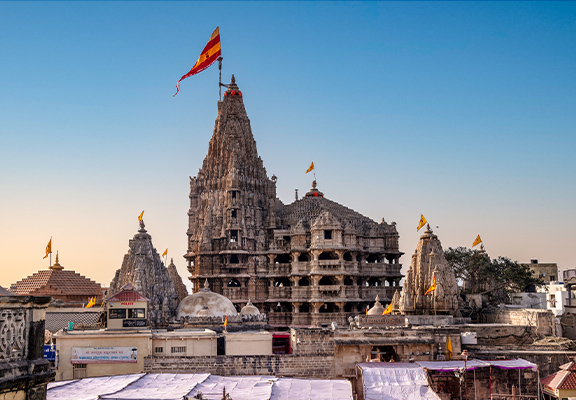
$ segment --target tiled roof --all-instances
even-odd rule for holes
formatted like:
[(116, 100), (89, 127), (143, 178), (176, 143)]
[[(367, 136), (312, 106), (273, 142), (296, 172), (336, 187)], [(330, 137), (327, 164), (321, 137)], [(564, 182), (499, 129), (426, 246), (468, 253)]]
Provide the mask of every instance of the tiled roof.
[(559, 367), (561, 370), (576, 371), (576, 363), (573, 361), (570, 362)]
[(74, 322), (74, 328), (85, 327), (91, 326), (97, 323), (103, 311), (84, 311), (82, 312), (46, 312), (45, 329), (51, 332), (57, 332), (58, 330), (68, 328), (68, 322)]
[(576, 373), (564, 370), (560, 370), (554, 374), (541, 379), (542, 386), (543, 385), (553, 389), (570, 390), (576, 389)]
[(101, 285), (71, 270), (42, 270), (32, 275), (17, 282), (11, 286), (11, 291), (18, 295), (44, 294), (78, 295), (89, 296), (101, 296)]

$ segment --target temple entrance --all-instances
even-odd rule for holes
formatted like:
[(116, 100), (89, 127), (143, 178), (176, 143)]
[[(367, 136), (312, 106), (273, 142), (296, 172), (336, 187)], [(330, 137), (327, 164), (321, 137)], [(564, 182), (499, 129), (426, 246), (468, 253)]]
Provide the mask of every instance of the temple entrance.
[(399, 360), (398, 356), (393, 346), (373, 346), (371, 352), (371, 360), (375, 360), (383, 362), (394, 362)]

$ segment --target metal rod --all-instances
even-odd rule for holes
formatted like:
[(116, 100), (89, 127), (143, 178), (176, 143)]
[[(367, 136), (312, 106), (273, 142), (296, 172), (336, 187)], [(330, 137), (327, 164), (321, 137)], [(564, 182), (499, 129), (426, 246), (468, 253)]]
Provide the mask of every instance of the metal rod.
[(222, 86), (221, 79), (222, 63), (223, 57), (220, 56), (217, 60), (218, 60), (219, 64), (219, 98), (220, 102), (222, 100), (221, 89)]

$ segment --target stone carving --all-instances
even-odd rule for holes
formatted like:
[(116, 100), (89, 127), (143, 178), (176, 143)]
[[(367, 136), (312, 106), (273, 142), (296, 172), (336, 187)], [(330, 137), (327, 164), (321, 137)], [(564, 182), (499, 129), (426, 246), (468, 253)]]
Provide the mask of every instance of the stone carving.
[(26, 353), (26, 328), (25, 311), (18, 309), (2, 309), (0, 312), (0, 360), (9, 360), (23, 358)]
[(142, 219), (140, 223), (140, 229), (129, 242), (129, 251), (125, 254), (121, 268), (116, 273), (110, 285), (109, 294), (113, 295), (120, 291), (125, 284), (130, 283), (134, 286), (135, 290), (150, 300), (148, 316), (149, 323), (153, 327), (165, 326), (173, 319), (179, 300), (175, 287), (168, 270), (162, 262), (159, 254), (153, 246), (151, 236), (147, 233)]
[[(412, 261), (407, 274), (400, 302), (400, 311), (404, 314), (427, 315), (448, 315), (459, 316), (459, 310), (458, 306), (459, 292), (455, 276), (444, 256), (440, 241), (428, 225), (425, 233), (421, 236), (415, 252), (412, 257)], [(424, 297), (424, 293), (432, 286), (435, 276), (436, 289)]]
[(305, 197), (285, 206), (276, 196), (277, 176), (269, 178), (257, 150), (243, 101), (243, 95), (233, 78), (218, 108), (218, 114), (206, 157), (196, 176), (190, 178), (190, 203), (187, 235), (188, 239), (187, 261), (194, 292), (199, 292), (205, 279), (209, 280), (213, 292), (227, 296), (238, 309), (246, 305), (249, 298), (274, 326), (307, 326), (334, 323), (345, 325), (348, 317), (366, 309), (378, 294), (383, 301), (390, 302), (402, 278), (396, 223), (377, 222), (326, 198), (315, 180)]
[(176, 292), (178, 296), (178, 302), (182, 301), (187, 295), (188, 297), (188, 292), (186, 287), (183, 282), (177, 270), (172, 258), (171, 257), (171, 261), (167, 269), (170, 277), (174, 285)]

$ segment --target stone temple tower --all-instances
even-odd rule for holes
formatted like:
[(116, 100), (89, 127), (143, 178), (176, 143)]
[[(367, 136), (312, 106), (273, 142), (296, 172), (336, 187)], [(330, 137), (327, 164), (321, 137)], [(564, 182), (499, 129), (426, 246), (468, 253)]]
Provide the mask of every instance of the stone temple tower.
[(267, 259), (265, 254), (267, 230), (276, 227), (275, 219), (276, 189), (275, 178), (268, 178), (262, 160), (258, 155), (242, 96), (233, 75), (223, 100), (218, 102), (218, 114), (208, 152), (196, 177), (190, 179), (190, 200), (188, 238), (187, 260), (194, 292), (198, 292), (207, 278), (213, 291), (226, 295), (225, 288), (239, 286), (252, 288), (251, 293), (245, 293), (243, 297), (255, 299), (253, 278), (257, 264), (265, 264)]
[(196, 177), (190, 179), (190, 195), (187, 262), (194, 293), (200, 291), (206, 279), (212, 291), (230, 298), (237, 310), (251, 303), (267, 315), (268, 321), (274, 327), (320, 326), (334, 322), (345, 325), (347, 318), (364, 312), (377, 295), (383, 301), (391, 301), (395, 292), (400, 290), (401, 268), (396, 223), (377, 222), (325, 197), (314, 180), (311, 190), (303, 197), (285, 206), (276, 196), (276, 176), (269, 178), (259, 156), (243, 102), (243, 96), (233, 77), (222, 101), (218, 102), (218, 115), (207, 155)]

